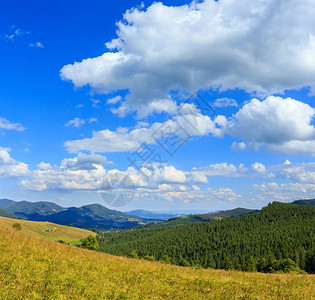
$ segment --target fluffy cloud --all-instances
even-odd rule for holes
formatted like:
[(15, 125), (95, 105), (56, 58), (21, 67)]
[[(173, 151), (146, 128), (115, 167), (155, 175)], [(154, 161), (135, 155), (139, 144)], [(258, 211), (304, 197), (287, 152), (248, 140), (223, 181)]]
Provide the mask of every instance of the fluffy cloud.
[(94, 123), (96, 122), (97, 124), (98, 120), (97, 118), (89, 118), (85, 120), (86, 119), (81, 119), (77, 117), (72, 120), (68, 121), (65, 125), (65, 127), (74, 127), (78, 128), (85, 124), (86, 122), (90, 123)]
[(16, 161), (16, 160), (11, 157), (9, 153), (10, 149), (0, 147), (0, 178), (10, 178), (19, 177), (27, 175), (29, 171), (28, 169), (28, 165), (24, 163)]
[(291, 140), (293, 141), (289, 141), (282, 144), (269, 144), (267, 150), (270, 150), (268, 151), (287, 155), (300, 155), (298, 154), (306, 155), (310, 155), (314, 157), (315, 155), (315, 141), (313, 140), (307, 141)]
[(147, 126), (141, 127), (137, 126), (137, 128), (131, 130), (127, 128), (119, 128), (115, 131), (108, 130), (108, 129), (92, 133), (94, 137), (64, 142), (66, 147), (70, 152), (77, 152), (85, 150), (92, 152), (120, 152), (133, 151), (139, 148), (144, 143), (149, 144), (157, 144), (156, 133), (166, 128), (168, 129), (168, 132), (176, 132), (176, 135), (186, 138), (189, 138), (193, 136), (201, 136), (211, 134), (218, 137), (222, 137), (228, 120), (223, 116), (218, 116), (213, 120), (208, 116), (201, 114), (199, 109), (193, 104), (182, 104), (177, 112), (178, 114), (164, 123), (157, 122), (148, 127)]
[(135, 198), (145, 200), (152, 201), (152, 199), (161, 199), (172, 202), (173, 201), (177, 201), (185, 203), (202, 203), (209, 206), (209, 203), (224, 203), (233, 202), (242, 199), (242, 196), (234, 191), (228, 188), (210, 188), (203, 190), (196, 186), (192, 186), (192, 188), (187, 188), (187, 186), (173, 185), (166, 188), (152, 189), (143, 188), (139, 189), (135, 192)]
[[(178, 108), (176, 103), (170, 99), (161, 99), (163, 100), (158, 100), (151, 102), (146, 105), (135, 108), (134, 106), (130, 105), (128, 101), (121, 101), (120, 105), (116, 108), (111, 108), (110, 110), (112, 113), (117, 115), (122, 118), (126, 116), (128, 114), (137, 111), (137, 119), (142, 119), (147, 116), (154, 113), (160, 113), (165, 112), (170, 114), (174, 114), (177, 110)], [(112, 102), (112, 100), (118, 98), (116, 97), (112, 99), (110, 99), (106, 102), (109, 104), (117, 104)]]
[(186, 103), (177, 107), (175, 116), (164, 123), (155, 123), (150, 126), (147, 124), (142, 127), (138, 124), (135, 129), (119, 128), (115, 131), (105, 130), (94, 132), (92, 138), (86, 138), (81, 140), (67, 141), (64, 146), (71, 152), (78, 152), (84, 150), (95, 152), (116, 152), (133, 151), (140, 147), (141, 143), (152, 144), (156, 144), (155, 133), (161, 128), (167, 127), (172, 131), (176, 131), (183, 136), (190, 137), (211, 135), (215, 137), (222, 137), (225, 135), (230, 135), (245, 141), (240, 142), (233, 142), (230, 148), (234, 151), (244, 150), (247, 148), (257, 150), (263, 146), (267, 151), (293, 155), (300, 154), (315, 156), (315, 128), (313, 124), (313, 119), (315, 115), (315, 109), (307, 104), (291, 98), (286, 98), (270, 96), (263, 100), (253, 99), (238, 110), (238, 112), (228, 119), (224, 115), (219, 115), (212, 119), (208, 115), (203, 115), (195, 105)]
[(122, 21), (118, 22), (117, 38), (105, 44), (109, 51), (98, 57), (90, 58), (64, 66), (60, 73), (62, 79), (72, 81), (76, 87), (88, 85), (94, 90), (104, 93), (128, 89), (131, 93), (126, 97), (130, 103), (137, 106), (145, 105), (158, 100), (165, 99), (170, 91), (179, 90), (190, 92), (204, 88), (219, 88), (223, 90), (237, 88), (245, 89), (246, 91), (268, 94), (306, 86), (315, 86), (315, 9), (313, 0), (264, 1), (236, 0), (205, 1), (181, 6), (166, 6), (159, 2), (153, 4), (145, 10), (131, 9), (126, 12)]
[(64, 169), (58, 166), (51, 166), (44, 170), (40, 169), (33, 171), (29, 179), (22, 180), (20, 184), (27, 189), (36, 191), (53, 190), (96, 190), (100, 189), (103, 180), (106, 174), (106, 170), (98, 164), (93, 170), (74, 170)]
[(6, 119), (0, 117), (0, 129), (10, 130), (23, 131), (27, 128), (23, 127), (20, 123), (12, 123)]
[(99, 190), (103, 180), (107, 174), (107, 172), (103, 165), (112, 165), (112, 162), (107, 161), (106, 157), (96, 154), (86, 155), (88, 154), (79, 153), (77, 157), (62, 160), (60, 167), (56, 165), (53, 166), (48, 163), (41, 162), (41, 163), (37, 165), (37, 170), (32, 171), (29, 175), (29, 178), (22, 180), (20, 184), (27, 189), (39, 191), (48, 190)]
[(268, 171), (269, 171), (275, 174), (278, 178), (283, 179), (289, 180), (294, 183), (302, 183), (315, 184), (315, 163), (298, 163), (294, 164), (287, 161), (285, 161), (284, 164), (275, 165), (267, 167)]
[(240, 170), (236, 166), (232, 164), (228, 164), (225, 162), (223, 163), (221, 163), (210, 165), (206, 167), (199, 168), (197, 169), (195, 168), (191, 171), (194, 173), (199, 173), (200, 175), (209, 176), (220, 176), (231, 177), (236, 175)]
[(178, 170), (173, 166), (163, 166), (159, 167), (153, 166), (153, 168), (149, 168), (143, 167), (138, 170), (130, 166), (125, 173), (131, 178), (135, 186), (139, 187), (143, 187), (156, 188), (160, 186), (162, 190), (168, 189), (169, 184), (185, 184), (190, 182), (189, 176), (186, 175), (184, 171)]
[(266, 173), (266, 168), (263, 164), (256, 162), (252, 165), (253, 170), (254, 170), (259, 173), (264, 174)]
[(74, 158), (64, 159), (63, 159), (61, 163), (61, 167), (65, 169), (76, 170), (91, 170), (96, 169), (96, 165), (114, 165), (114, 163), (110, 161), (108, 161), (106, 157), (96, 154), (90, 154), (90, 155), (82, 153), (78, 153), (78, 156)]
[(118, 95), (118, 96), (113, 97), (113, 98), (108, 99), (106, 103), (109, 104), (115, 104), (121, 101), (122, 99), (122, 97)]
[[(103, 156), (96, 154), (91, 155), (80, 153), (76, 157), (64, 159), (59, 166), (41, 162), (34, 171), (29, 171), (26, 164), (17, 162), (9, 156), (8, 149), (0, 148), (0, 177), (13, 177), (27, 175), (27, 179), (21, 180), (20, 185), (27, 189), (38, 191), (52, 190), (75, 191), (88, 191), (101, 192), (104, 181), (108, 176), (115, 178), (128, 177), (135, 189), (135, 197), (141, 199), (163, 199), (169, 201), (181, 201), (185, 203), (194, 202), (221, 202), (250, 201), (247, 203), (260, 202), (265, 205), (267, 201), (277, 200), (286, 201), (295, 199), (313, 197), (315, 190), (315, 163), (290, 163), (286, 161), (282, 164), (267, 166), (258, 162), (247, 168), (242, 163), (238, 166), (226, 163), (220, 163), (185, 171), (177, 169), (173, 166), (164, 165), (142, 166), (138, 169), (131, 166), (125, 171), (114, 169), (106, 169), (105, 167), (113, 164)], [(256, 179), (259, 184), (255, 184), (252, 190), (247, 191), (246, 196), (226, 187), (215, 188), (208, 185), (202, 189), (196, 184), (203, 183), (208, 183), (208, 177), (238, 178), (242, 177)], [(271, 177), (272, 181), (261, 184), (265, 180)], [(118, 190), (122, 188), (118, 186), (112, 189)]]
[(130, 131), (126, 128), (120, 128), (115, 131), (111, 131), (107, 129), (101, 131), (93, 132), (93, 138), (88, 138), (70, 141), (66, 141), (65, 145), (69, 152), (78, 152), (82, 150), (85, 150), (93, 152), (99, 152), (103, 153), (110, 152), (118, 152), (133, 151), (140, 147), (141, 143), (153, 143), (151, 135), (151, 130), (146, 128), (138, 128)]
[[(315, 109), (304, 103), (295, 99), (270, 96), (263, 100), (253, 99), (239, 110), (228, 123), (229, 128), (226, 133), (242, 139), (256, 148), (263, 145), (267, 146), (267, 151), (277, 152), (284, 154), (310, 154), (315, 155), (315, 129), (312, 123), (315, 113)], [(237, 148), (237, 144), (235, 144), (232, 148)]]
[(141, 119), (148, 115), (152, 114), (153, 113), (160, 113), (165, 112), (170, 114), (174, 114), (176, 112), (178, 108), (175, 102), (169, 99), (161, 99), (163, 100), (158, 100), (148, 103), (148, 105), (142, 106), (139, 109), (138, 107), (137, 118)]
[(231, 146), (231, 150), (234, 151), (242, 151), (246, 149), (247, 145), (243, 142), (237, 143), (238, 142), (233, 142)]
[(96, 154), (87, 154), (79, 153), (77, 157), (71, 158), (63, 159), (60, 166), (42, 162), (37, 165), (37, 169), (29, 173), (29, 177), (21, 181), (21, 185), (27, 189), (40, 191), (47, 190), (88, 190), (99, 191), (103, 181), (107, 176), (115, 176), (115, 174), (126, 175), (130, 178), (133, 184), (136, 189), (146, 188), (158, 192), (163, 192), (171, 193), (175, 191), (180, 193), (184, 192), (193, 191), (197, 192), (201, 190), (195, 183), (207, 183), (207, 176), (214, 176), (233, 177), (246, 176), (247, 169), (242, 164), (238, 167), (231, 164), (224, 163), (211, 165), (206, 167), (197, 169), (195, 168), (189, 171), (178, 170), (173, 166), (164, 165), (156, 166), (158, 165), (147, 166), (143, 165), (137, 168), (130, 165), (126, 171), (122, 171), (115, 169), (105, 169), (105, 165), (113, 165), (113, 163), (108, 161), (106, 157)]
[(81, 119), (77, 117), (72, 120), (68, 121), (65, 125), (67, 127), (75, 127), (77, 128), (85, 124), (85, 120)]
[(255, 190), (258, 194), (253, 199), (253, 201), (257, 199), (261, 201), (290, 201), (300, 199), (307, 199), (314, 198), (315, 188), (315, 184), (288, 183), (280, 184), (273, 182), (263, 184), (259, 185), (254, 185)]
[(141, 187), (156, 188), (160, 185), (162, 189), (167, 189), (168, 184), (184, 184), (190, 181), (184, 172), (172, 166), (163, 166), (159, 167), (153, 166), (153, 168), (143, 167), (138, 170), (130, 166), (125, 172), (115, 169), (105, 170), (106, 165), (113, 166), (112, 162), (108, 161), (106, 157), (96, 154), (89, 154), (79, 153), (77, 157), (71, 158), (63, 159), (60, 166), (42, 162), (37, 165), (37, 169), (29, 173), (29, 177), (19, 183), (24, 187), (31, 190), (41, 191), (46, 190), (67, 190), (71, 191), (80, 190), (86, 190), (99, 191), (105, 178), (108, 176), (125, 175), (129, 176), (136, 188)]
[(242, 138), (247, 141), (252, 141), (257, 143), (270, 144), (281, 144), (292, 140), (307, 141), (311, 139), (315, 139), (315, 128), (311, 124), (312, 119), (315, 114), (315, 109), (302, 102), (289, 98), (284, 99), (280, 97), (269, 96), (264, 101), (260, 101), (257, 99), (252, 99), (249, 103), (244, 105), (235, 115), (230, 124), (231, 129), (230, 134)]
[(223, 108), (223, 107), (227, 107), (231, 106), (238, 107), (238, 105), (236, 101), (236, 100), (230, 98), (226, 98), (226, 97), (224, 98), (220, 98), (216, 100), (213, 104), (214, 107)]

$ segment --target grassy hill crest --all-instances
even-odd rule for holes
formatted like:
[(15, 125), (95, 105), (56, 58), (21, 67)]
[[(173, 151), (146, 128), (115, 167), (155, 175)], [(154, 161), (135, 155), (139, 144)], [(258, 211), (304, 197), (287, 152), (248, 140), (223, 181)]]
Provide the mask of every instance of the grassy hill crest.
[(17, 223), (21, 225), (21, 232), (27, 234), (31, 236), (37, 237), (52, 241), (56, 241), (60, 240), (64, 241), (73, 245), (80, 244), (80, 239), (86, 238), (90, 234), (94, 236), (97, 235), (93, 232), (88, 230), (67, 226), (64, 226), (48, 222), (39, 222), (35, 221), (19, 220), (10, 218), (0, 217), (0, 228), (4, 230), (12, 230), (12, 225)]

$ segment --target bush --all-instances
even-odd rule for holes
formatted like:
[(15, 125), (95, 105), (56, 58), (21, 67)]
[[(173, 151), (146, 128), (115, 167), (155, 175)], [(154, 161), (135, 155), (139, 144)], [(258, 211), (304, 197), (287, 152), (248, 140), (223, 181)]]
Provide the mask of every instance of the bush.
[(137, 250), (132, 250), (130, 253), (129, 257), (132, 258), (138, 259), (139, 257), (136, 251)]
[(144, 259), (150, 261), (155, 261), (156, 260), (154, 256), (151, 256), (148, 255), (144, 256)]
[(20, 223), (14, 223), (12, 226), (12, 228), (18, 231), (19, 231), (23, 228), (22, 227)]
[(95, 237), (91, 235), (88, 236), (88, 237), (82, 240), (82, 247), (86, 249), (93, 250), (97, 250), (99, 249), (99, 245)]
[(167, 255), (163, 255), (160, 260), (162, 262), (167, 264), (171, 264), (171, 258)]
[(291, 273), (304, 274), (305, 272), (301, 269), (299, 267), (298, 263), (294, 262), (292, 259), (288, 258), (283, 258), (285, 259), (275, 260), (269, 262), (265, 259), (261, 259), (258, 264), (257, 268), (259, 272), (270, 273)]
[(188, 267), (190, 266), (190, 264), (185, 258), (181, 257), (180, 257), (179, 261), (179, 265), (181, 266)]

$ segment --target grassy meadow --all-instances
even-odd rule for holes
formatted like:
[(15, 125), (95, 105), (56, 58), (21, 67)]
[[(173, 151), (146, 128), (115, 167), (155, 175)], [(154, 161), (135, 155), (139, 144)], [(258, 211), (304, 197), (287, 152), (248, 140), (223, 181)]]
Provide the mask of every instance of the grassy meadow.
[(236, 271), (210, 270), (188, 268), (168, 265), (159, 263), (113, 256), (103, 253), (95, 252), (42, 239), (8, 228), (0, 228), (0, 299), (7, 299), (315, 299), (315, 275), (308, 275), (248, 273)]
[(23, 220), (0, 217), (0, 228), (5, 229), (11, 229), (13, 224), (18, 223), (21, 225), (21, 232), (28, 234), (32, 236), (39, 237), (47, 240), (54, 241), (62, 240), (73, 245), (80, 244), (80, 240), (87, 237), (90, 234), (94, 236), (97, 235), (93, 232), (88, 230), (67, 226), (60, 225), (48, 222), (39, 222)]

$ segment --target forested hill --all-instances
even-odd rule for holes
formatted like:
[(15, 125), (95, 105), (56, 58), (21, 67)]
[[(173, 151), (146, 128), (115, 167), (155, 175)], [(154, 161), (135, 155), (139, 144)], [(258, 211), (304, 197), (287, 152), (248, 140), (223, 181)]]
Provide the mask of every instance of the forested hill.
[(292, 204), (305, 205), (311, 206), (315, 206), (315, 199), (311, 199), (307, 200), (299, 200), (292, 202)]
[[(137, 256), (144, 258), (160, 260), (179, 265), (187, 265), (223, 269), (236, 269), (252, 271), (258, 270), (266, 272), (284, 268), (283, 264), (291, 265), (292, 268), (298, 267), (311, 273), (315, 273), (315, 207), (274, 202), (256, 213), (244, 215), (238, 218), (224, 218), (220, 220), (182, 226), (151, 228), (143, 228), (131, 230), (114, 235), (108, 235), (98, 236), (102, 251), (117, 255), (130, 256)], [(287, 258), (291, 260), (282, 260)]]

